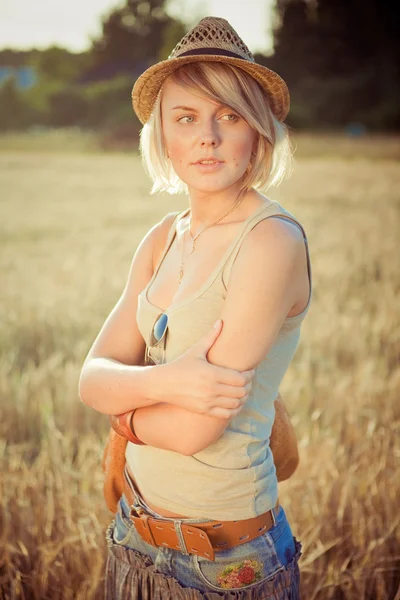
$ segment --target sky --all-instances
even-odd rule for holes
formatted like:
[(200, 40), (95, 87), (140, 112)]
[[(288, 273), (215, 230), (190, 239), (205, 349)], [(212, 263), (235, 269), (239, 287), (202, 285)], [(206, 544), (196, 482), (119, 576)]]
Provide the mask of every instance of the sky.
[[(30, 49), (34, 48), (45, 48), (51, 45), (58, 45), (73, 51), (83, 51), (89, 47), (91, 38), (100, 36), (101, 30), (101, 17), (117, 6), (126, 3), (122, 0), (0, 0), (0, 48)], [(270, 31), (273, 0), (168, 0), (168, 12), (173, 16), (177, 16), (188, 24), (188, 29), (203, 17), (209, 15), (222, 17), (228, 20), (252, 51), (270, 52), (272, 45)]]

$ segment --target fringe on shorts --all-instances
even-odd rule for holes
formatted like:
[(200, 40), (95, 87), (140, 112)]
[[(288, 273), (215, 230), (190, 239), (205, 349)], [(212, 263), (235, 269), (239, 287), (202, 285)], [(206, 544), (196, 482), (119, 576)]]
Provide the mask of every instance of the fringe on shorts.
[(108, 530), (107, 534), (108, 552), (105, 579), (105, 600), (300, 600), (300, 575), (298, 561), (301, 554), (301, 544), (295, 539), (296, 553), (286, 569), (277, 573), (273, 579), (250, 588), (238, 591), (214, 592), (216, 591), (202, 592), (193, 588), (184, 587), (174, 578), (156, 571), (151, 558), (141, 554), (137, 551), (116, 545), (113, 541)]

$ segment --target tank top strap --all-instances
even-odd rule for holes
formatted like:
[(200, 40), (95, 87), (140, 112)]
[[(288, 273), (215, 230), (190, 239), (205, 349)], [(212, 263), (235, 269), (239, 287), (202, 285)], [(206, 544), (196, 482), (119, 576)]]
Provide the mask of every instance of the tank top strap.
[[(178, 221), (179, 221), (188, 213), (190, 209), (186, 209), (183, 211), (171, 213), (171, 215), (175, 215), (175, 217), (172, 222), (170, 228), (168, 232), (166, 243), (164, 250), (168, 250), (171, 243), (176, 233), (176, 228)], [(164, 254), (163, 257), (161, 258), (164, 258)]]
[(240, 250), (241, 245), (248, 232), (254, 228), (258, 223), (265, 219), (273, 217), (282, 218), (292, 222), (298, 226), (302, 232), (306, 250), (309, 280), (311, 289), (311, 267), (309, 254), (307, 237), (304, 229), (300, 222), (288, 211), (282, 206), (278, 202), (270, 201), (271, 202), (248, 218), (235, 241), (220, 272), (222, 280), (225, 286), (229, 279), (232, 267)]
[(169, 214), (176, 215), (172, 222), (168, 231), (165, 244), (160, 256), (152, 277), (151, 281), (154, 279), (169, 249), (176, 234), (176, 227), (179, 220), (189, 212), (189, 209), (179, 212), (174, 212)]

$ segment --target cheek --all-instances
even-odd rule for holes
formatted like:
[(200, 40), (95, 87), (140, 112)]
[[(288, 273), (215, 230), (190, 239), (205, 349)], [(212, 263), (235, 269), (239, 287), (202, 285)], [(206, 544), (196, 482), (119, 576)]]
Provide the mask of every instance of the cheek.
[(254, 141), (254, 136), (250, 134), (244, 135), (239, 135), (230, 141), (230, 145), (234, 159), (235, 163), (240, 164), (244, 162), (247, 164), (251, 157), (252, 150)]
[(236, 167), (244, 166), (245, 164), (246, 168), (251, 158), (252, 147), (252, 143), (248, 141), (242, 141), (236, 145), (233, 150), (233, 160)]
[(184, 152), (183, 144), (182, 143), (178, 141), (173, 141), (175, 142), (171, 142), (168, 144), (169, 154), (171, 159), (182, 159)]
[(185, 156), (187, 156), (188, 149), (187, 148), (187, 144), (183, 136), (179, 136), (173, 135), (175, 136), (165, 136), (165, 141), (169, 156), (172, 161), (177, 161), (178, 163), (182, 163)]

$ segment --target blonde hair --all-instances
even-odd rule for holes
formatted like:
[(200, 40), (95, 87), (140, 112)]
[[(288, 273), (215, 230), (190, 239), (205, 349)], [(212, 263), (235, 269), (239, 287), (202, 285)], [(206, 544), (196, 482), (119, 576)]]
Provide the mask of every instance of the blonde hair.
[[(258, 144), (257, 151), (243, 177), (241, 190), (253, 188), (266, 190), (270, 187), (279, 185), (284, 178), (291, 175), (293, 167), (293, 153), (287, 126), (273, 115), (264, 92), (257, 82), (248, 74), (240, 69), (225, 63), (196, 62), (183, 65), (169, 76), (177, 84), (197, 94), (227, 106), (238, 113), (258, 134)], [(178, 177), (166, 152), (162, 127), (161, 105), (162, 87), (157, 97), (151, 116), (140, 133), (140, 151), (144, 167), (153, 182), (151, 193), (166, 191), (171, 194), (187, 192), (187, 185)]]

